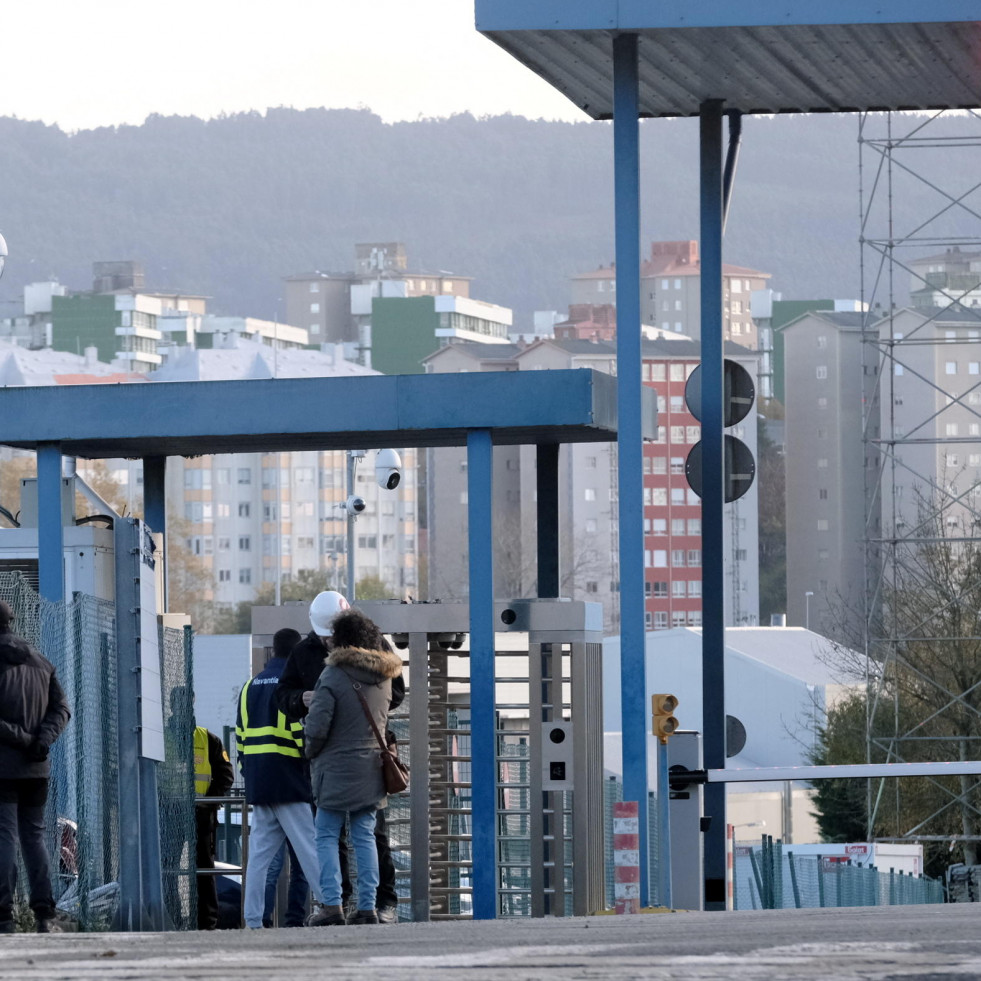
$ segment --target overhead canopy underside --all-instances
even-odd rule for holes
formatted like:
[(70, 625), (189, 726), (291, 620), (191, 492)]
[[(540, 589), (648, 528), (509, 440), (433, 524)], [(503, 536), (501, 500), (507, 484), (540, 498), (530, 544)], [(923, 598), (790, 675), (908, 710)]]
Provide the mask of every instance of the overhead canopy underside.
[(595, 119), (613, 117), (613, 36), (624, 31), (639, 35), (639, 114), (646, 116), (695, 116), (705, 100), (724, 99), (725, 107), (748, 113), (785, 113), (972, 108), (981, 107), (981, 5), (963, 0), (887, 0), (883, 2), (828, 0), (806, 3), (796, 0), (699, 0), (695, 4), (643, 0), (476, 0), (476, 27)]
[[(0, 389), (0, 443), (32, 450), (45, 443), (59, 444), (62, 454), (86, 458), (126, 458), (164, 456), (192, 456), (221, 453), (465, 445), (470, 429), (490, 429), (494, 444), (564, 443), (616, 440), (616, 379), (591, 369), (535, 372), (497, 372), (448, 374), (78, 386)], [(657, 428), (655, 392), (645, 388), (643, 437), (655, 439)]]

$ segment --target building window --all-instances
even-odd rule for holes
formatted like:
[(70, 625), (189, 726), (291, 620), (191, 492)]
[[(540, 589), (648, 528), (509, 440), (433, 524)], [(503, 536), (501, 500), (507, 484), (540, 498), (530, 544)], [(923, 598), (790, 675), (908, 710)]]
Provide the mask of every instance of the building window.
[(947, 423), (945, 426), (945, 430), (946, 436), (951, 437), (956, 437), (958, 434), (958, 423)]
[(682, 457), (677, 457), (673, 456), (671, 459), (671, 474), (680, 474), (684, 473), (685, 465), (685, 459)]
[(670, 288), (670, 280), (666, 279), (661, 279), (661, 289), (666, 290)]
[(663, 457), (654, 457), (652, 460), (652, 472), (657, 475), (662, 475), (667, 473), (667, 458)]
[(945, 373), (948, 375), (953, 375), (957, 373), (957, 361), (949, 361), (945, 363)]
[(691, 567), (701, 567), (701, 549), (694, 549), (692, 550), (688, 550), (688, 565)]
[(671, 490), (671, 501), (672, 505), (683, 505), (685, 500), (685, 488), (679, 487), (673, 487)]
[(594, 581), (587, 581), (585, 584), (585, 592), (589, 593), (594, 594), (598, 593), (598, 582)]
[(652, 502), (653, 506), (667, 506), (667, 488), (652, 488)]
[(681, 279), (675, 279), (674, 282), (674, 289), (681, 289)]
[(672, 611), (671, 618), (672, 627), (676, 628), (685, 626), (686, 620), (686, 613), (683, 611)]
[(665, 371), (665, 363), (654, 363), (651, 367), (651, 373), (652, 381), (657, 382), (666, 380)]
[(820, 500), (828, 500), (828, 492), (826, 488), (818, 488), (818, 495)]
[(667, 581), (655, 581), (653, 584), (653, 594), (654, 598), (667, 598), (668, 594), (668, 585)]
[(596, 492), (594, 488), (584, 488), (584, 500), (588, 502), (594, 502), (596, 499)]
[(595, 533), (597, 530), (597, 522), (595, 518), (587, 518), (585, 524), (585, 531), (588, 533)]
[(239, 584), (250, 584), (252, 579), (251, 574), (251, 568), (243, 568), (239, 570)]
[(820, 380), (827, 378), (827, 366), (820, 365), (816, 367), (816, 378)]
[(239, 550), (244, 551), (251, 551), (251, 538), (247, 535), (243, 536), (239, 536), (238, 545)]
[(672, 443), (683, 443), (685, 440), (685, 427), (681, 426), (670, 426), (670, 438)]
[(666, 519), (662, 518), (655, 518), (651, 523), (652, 534), (656, 536), (661, 536), (666, 535), (667, 531), (666, 523)]
[(817, 468), (822, 469), (826, 469), (828, 466), (828, 458), (818, 458), (816, 462)]
[(672, 583), (672, 596), (676, 598), (683, 598), (686, 594), (686, 583), (681, 580), (674, 580)]
[(653, 615), (650, 611), (645, 611), (645, 629), (650, 630), (653, 626)]
[(309, 285), (309, 293), (319, 293), (319, 284), (315, 282), (311, 282)]
[(310, 304), (310, 313), (316, 314), (320, 312), (320, 306), (319, 302), (315, 302)]
[(686, 563), (685, 560), (686, 557), (685, 550), (681, 549), (672, 550), (672, 567), (684, 567)]
[(688, 580), (688, 596), (694, 598), (700, 598), (702, 593), (702, 585), (701, 580)]
[(218, 551), (229, 551), (231, 547), (231, 542), (230, 538), (224, 537), (218, 537), (217, 543)]
[(248, 485), (252, 483), (252, 473), (251, 468), (238, 468), (237, 475), (237, 481), (239, 485)]
[(667, 567), (667, 554), (666, 550), (653, 550), (653, 560), (652, 564), (654, 568), (663, 568)]
[(686, 442), (690, 444), (696, 444), (700, 439), (700, 426), (686, 426)]
[(250, 502), (239, 502), (238, 507), (238, 516), (246, 518), (250, 517)]
[(698, 495), (694, 490), (690, 489), (687, 492), (687, 504), (691, 506), (700, 506), (700, 499)]
[(687, 522), (687, 531), (689, 535), (701, 535), (701, 518), (689, 518)]
[(667, 629), (668, 623), (668, 615), (666, 611), (656, 611), (654, 614), (654, 630)]
[(817, 531), (829, 531), (829, 519), (817, 519)]
[(218, 572), (218, 582), (230, 582), (231, 578), (231, 569), (219, 569)]
[(671, 381), (684, 381), (685, 379), (684, 365), (679, 363), (672, 363), (669, 367), (669, 375)]

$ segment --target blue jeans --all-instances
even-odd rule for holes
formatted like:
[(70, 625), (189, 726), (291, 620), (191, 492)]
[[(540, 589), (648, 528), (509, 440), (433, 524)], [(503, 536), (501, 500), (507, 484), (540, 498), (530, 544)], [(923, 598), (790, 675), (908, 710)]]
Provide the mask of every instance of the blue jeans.
[[(356, 854), (358, 874), (358, 910), (375, 910), (377, 888), (379, 883), (379, 871), (377, 847), (374, 836), (375, 820), (375, 808), (371, 807), (350, 814), (350, 838)], [(342, 901), (339, 841), (347, 814), (344, 812), (318, 808), (315, 821), (317, 851), (321, 869), (321, 889), (324, 904), (328, 906), (340, 906)]]
[(285, 915), (285, 927), (299, 927), (303, 926), (307, 911), (307, 901), (310, 889), (292, 845), (287, 838), (282, 845), (270, 864), (266, 879), (265, 900), (265, 907), (263, 915), (263, 925), (272, 927), (278, 881), (285, 863), (286, 850), (289, 849), (290, 863), (289, 882), (287, 896), (287, 907)]

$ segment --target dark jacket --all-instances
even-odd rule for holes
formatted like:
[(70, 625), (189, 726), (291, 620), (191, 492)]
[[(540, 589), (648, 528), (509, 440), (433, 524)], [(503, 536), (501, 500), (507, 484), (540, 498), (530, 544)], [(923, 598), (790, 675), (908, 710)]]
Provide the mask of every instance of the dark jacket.
[(276, 704), (277, 684), (286, 664), (286, 658), (272, 657), (263, 670), (244, 686), (239, 698), (236, 732), (238, 759), (245, 783), (245, 795), (248, 803), (259, 805), (299, 802), (312, 803), (309, 765), (303, 754), (303, 726), (299, 721), (290, 722)]
[[(329, 648), (325, 648), (322, 639), (313, 631), (296, 644), (289, 656), (276, 689), (276, 703), (289, 720), (301, 720), (309, 712), (302, 699), (303, 692), (313, 691), (323, 670)], [(400, 675), (392, 680), (390, 711), (394, 710), (404, 701), (405, 691), (404, 678)]]
[(28, 757), (34, 745), (49, 749), (67, 725), (71, 715), (64, 693), (57, 679), (53, 665), (15, 634), (0, 634), (0, 779), (47, 778), (51, 772), (49, 759), (33, 760)]
[(341, 811), (356, 811), (369, 807), (386, 807), (387, 801), (380, 761), (380, 747), (353, 685), (357, 681), (379, 732), (385, 733), (393, 679), (401, 677), (402, 667), (401, 657), (390, 651), (375, 651), (356, 648), (342, 648), (332, 651), (314, 690), (315, 694), (305, 724), (305, 753), (310, 760), (314, 799), (318, 807)]

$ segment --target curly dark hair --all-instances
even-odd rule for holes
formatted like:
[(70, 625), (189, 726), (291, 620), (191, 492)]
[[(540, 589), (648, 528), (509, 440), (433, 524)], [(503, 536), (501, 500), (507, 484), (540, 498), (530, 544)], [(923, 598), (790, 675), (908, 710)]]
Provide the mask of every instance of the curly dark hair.
[(352, 608), (340, 611), (331, 621), (332, 636), (330, 645), (336, 648), (359, 648), (367, 650), (388, 650), (388, 645), (377, 625), (361, 611)]

